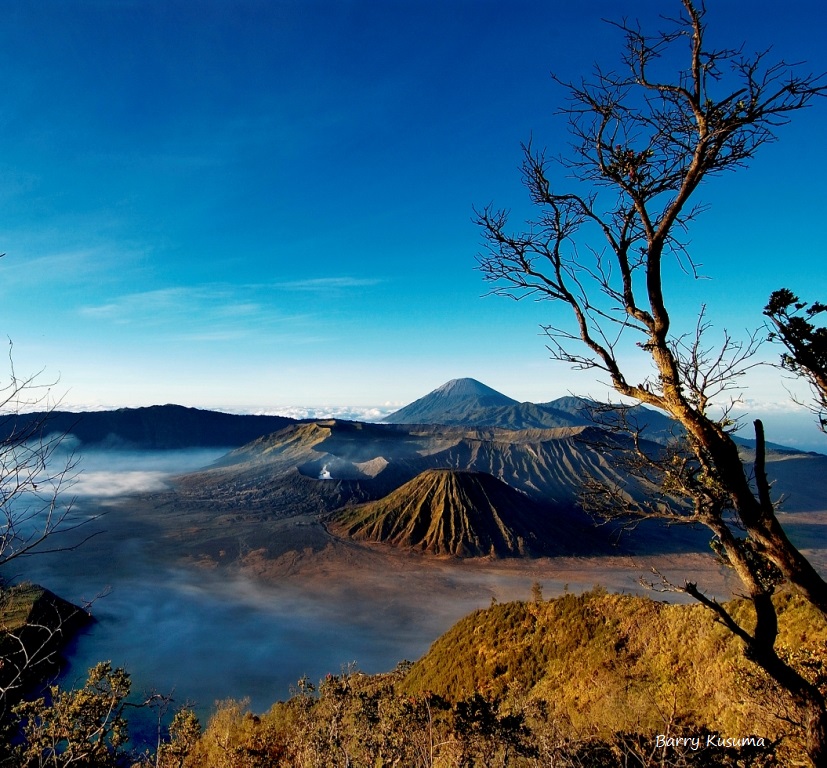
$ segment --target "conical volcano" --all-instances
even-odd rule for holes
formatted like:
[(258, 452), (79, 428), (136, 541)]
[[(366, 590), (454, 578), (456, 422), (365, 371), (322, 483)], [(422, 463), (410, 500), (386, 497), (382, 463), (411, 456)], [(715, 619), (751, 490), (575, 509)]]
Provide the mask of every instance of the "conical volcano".
[(545, 553), (549, 548), (549, 510), (491, 475), (480, 472), (445, 469), (432, 469), (423, 472), (384, 498), (345, 511), (331, 525), (332, 531), (356, 539), (381, 542), (436, 554), (463, 557), (489, 556), (503, 557)]
[(473, 423), (473, 415), (478, 413), (480, 409), (516, 406), (518, 402), (470, 377), (447, 382), (423, 397), (386, 417), (383, 421), (398, 424), (448, 424)]

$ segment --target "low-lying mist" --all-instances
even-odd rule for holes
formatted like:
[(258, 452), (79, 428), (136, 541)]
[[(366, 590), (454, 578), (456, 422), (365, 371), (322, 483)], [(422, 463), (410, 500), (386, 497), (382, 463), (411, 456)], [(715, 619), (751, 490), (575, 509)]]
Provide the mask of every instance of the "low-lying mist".
[(68, 545), (90, 536), (79, 548), (24, 559), (7, 577), (37, 582), (79, 605), (90, 603), (96, 622), (71, 644), (61, 682), (67, 685), (81, 685), (89, 667), (104, 659), (131, 672), (134, 691), (174, 692), (177, 703), (192, 702), (203, 717), (218, 698), (249, 698), (252, 709), (261, 710), (289, 695), (289, 686), (305, 674), (313, 681), (354, 661), (367, 673), (392, 669), (401, 658), (418, 658), (441, 631), (472, 606), (461, 605), (441, 610), (412, 606), (395, 611), (365, 603), (363, 595), (349, 600), (339, 591), (331, 596), (307, 591), (295, 580), (266, 585), (241, 575), (181, 565), (160, 550), (159, 531), (130, 516), (129, 494), (164, 491), (171, 476), (208, 465), (224, 452), (216, 450), (152, 452), (83, 451), (75, 481), (67, 493), (74, 497), (74, 519), (94, 518), (62, 542)]
[[(401, 659), (415, 660), (459, 618), (496, 600), (529, 599), (533, 582), (540, 581), (548, 598), (569, 588), (577, 592), (600, 583), (617, 590), (642, 591), (637, 579), (649, 566), (626, 557), (584, 558), (498, 561), (442, 560), (345, 544), (328, 560), (329, 549), (287, 553), (287, 565), (268, 572), (265, 562), (255, 578), (237, 567), (223, 567), (209, 559), (198, 565), (182, 556), (181, 546), (191, 541), (188, 526), (164, 517), (177, 509), (166, 492), (172, 476), (212, 464), (224, 451), (202, 449), (189, 451), (84, 450), (74, 483), (63, 498), (74, 496), (73, 518), (89, 522), (62, 541), (68, 545), (89, 536), (80, 547), (15, 561), (15, 571), (5, 577), (37, 582), (77, 604), (91, 603), (95, 622), (71, 644), (61, 682), (68, 686), (82, 685), (88, 668), (105, 659), (130, 671), (136, 696), (149, 691), (173, 695), (177, 705), (192, 704), (204, 720), (216, 700), (245, 697), (254, 711), (265, 711), (274, 701), (289, 697), (291, 685), (305, 674), (312, 682), (353, 662), (367, 674), (393, 669)], [(666, 576), (673, 565), (682, 574), (710, 567), (702, 554), (688, 552), (684, 561), (670, 551), (657, 563)], [(727, 596), (718, 566), (704, 584)], [(221, 531), (231, 543), (234, 522), (224, 514)], [(212, 510), (200, 508), (198, 525), (210, 525)], [(287, 521), (292, 526), (319, 525), (306, 518)]]

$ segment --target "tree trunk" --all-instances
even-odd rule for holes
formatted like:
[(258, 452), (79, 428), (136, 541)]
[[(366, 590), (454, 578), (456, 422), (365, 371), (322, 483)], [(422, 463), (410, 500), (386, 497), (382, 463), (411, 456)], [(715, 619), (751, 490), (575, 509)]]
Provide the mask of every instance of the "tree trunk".
[(805, 748), (814, 768), (827, 768), (827, 707), (824, 697), (819, 689), (804, 678), (777, 655), (774, 648), (763, 643), (759, 639), (747, 645), (746, 656), (761, 667), (781, 686), (790, 693), (801, 715), (801, 720), (804, 726)]
[(815, 768), (827, 768), (827, 718), (823, 707), (812, 706), (807, 710), (806, 733), (806, 750)]

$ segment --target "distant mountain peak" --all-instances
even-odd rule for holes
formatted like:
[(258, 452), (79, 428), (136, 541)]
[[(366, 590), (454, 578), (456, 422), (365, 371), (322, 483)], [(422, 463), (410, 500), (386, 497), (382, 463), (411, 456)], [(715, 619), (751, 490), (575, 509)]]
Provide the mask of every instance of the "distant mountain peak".
[(456, 397), (486, 397), (500, 399), (505, 403), (515, 403), (518, 402), (475, 379), (474, 378), (461, 378), (453, 379), (443, 384), (434, 390), (429, 394), (434, 395), (438, 393), (445, 395), (450, 395)]
[(446, 423), (445, 419), (458, 419), (462, 422), (463, 416), (483, 408), (517, 406), (517, 401), (472, 378), (460, 378), (451, 380), (426, 395), (385, 418), (384, 421), (392, 423), (419, 423), (423, 424)]

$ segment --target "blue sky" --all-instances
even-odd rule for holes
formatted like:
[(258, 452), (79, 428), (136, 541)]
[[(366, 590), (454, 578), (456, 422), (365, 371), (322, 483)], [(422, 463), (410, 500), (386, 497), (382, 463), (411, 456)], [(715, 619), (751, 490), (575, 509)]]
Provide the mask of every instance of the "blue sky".
[[(471, 219), (473, 206), (493, 202), (513, 209), (516, 220), (530, 214), (519, 178), (521, 140), (563, 148), (566, 125), (554, 112), (562, 97), (548, 73), (577, 80), (596, 61), (613, 62), (622, 41), (618, 31), (601, 20), (623, 12), (653, 28), (667, 3), (653, 1), (572, 3), (435, 0), (270, 1), (8, 0), (0, 13), (0, 60), (5, 88), (0, 123), (0, 287), (2, 333), (12, 339), (17, 370), (56, 378), (66, 406), (87, 407), (172, 403), (240, 409), (303, 404), (405, 404), (451, 378), (470, 375), (520, 400), (546, 401), (569, 392), (605, 396), (606, 387), (549, 360), (537, 324), (556, 319), (557, 307), (490, 297), (474, 262), (481, 241)], [(713, 206), (692, 231), (692, 247), (710, 280), (676, 282), (672, 299), (679, 319), (689, 323), (700, 304), (709, 303), (712, 320), (738, 334), (761, 324), (760, 310), (772, 289), (785, 285), (811, 299), (827, 299), (822, 237), (827, 104), (797, 115), (748, 170), (713, 181), (703, 195)], [(827, 70), (823, 40), (827, 11), (820, 2), (754, 3), (709, 2), (710, 35), (750, 51), (773, 46), (778, 58), (808, 61), (808, 70)], [(744, 393), (753, 409), (786, 413), (787, 394), (774, 371), (762, 370)]]

